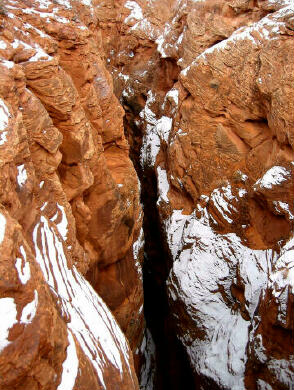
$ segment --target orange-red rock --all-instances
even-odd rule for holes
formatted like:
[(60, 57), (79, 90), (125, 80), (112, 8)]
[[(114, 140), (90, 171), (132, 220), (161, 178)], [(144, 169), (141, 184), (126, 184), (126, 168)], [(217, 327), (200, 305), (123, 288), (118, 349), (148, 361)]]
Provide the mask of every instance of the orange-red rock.
[[(113, 93), (112, 80), (103, 63), (103, 51), (96, 12), (91, 4), (66, 2), (62, 4), (38, 1), (5, 3), (1, 14), (0, 57), (0, 102), (1, 226), (1, 272), (3, 283), (1, 290), (1, 313), (7, 313), (7, 321), (2, 329), (0, 389), (71, 389), (95, 389), (114, 387), (125, 389), (138, 389), (130, 346), (108, 308), (97, 294), (101, 293), (125, 332), (133, 350), (137, 349), (143, 336), (141, 260), (143, 239), (140, 235), (142, 214), (139, 199), (138, 180), (128, 154), (128, 146), (123, 133), (123, 110)], [(86, 276), (96, 291), (86, 281)]]
[[(137, 176), (129, 159), (129, 148), (143, 174), (156, 174), (158, 191), (157, 205), (171, 266), (166, 284), (177, 333), (201, 388), (262, 390), (289, 389), (293, 380), (293, 147), (293, 7), (288, 0), (266, 1), (203, 1), (183, 0), (76, 2), (28, 1), (7, 3), (1, 13), (0, 68), (0, 143), (1, 187), (2, 242), (1, 301), (7, 313), (1, 352), (2, 388), (87, 388), (114, 387), (131, 389), (137, 387), (129, 348), (107, 308), (84, 280), (83, 274), (112, 310), (129, 340), (136, 357), (147, 352), (139, 348), (143, 329), (141, 262), (143, 235)], [(94, 328), (86, 331), (85, 324), (93, 314), (84, 311), (88, 305), (105, 333), (110, 325), (116, 329), (109, 333), (110, 350)], [(90, 357), (80, 332), (90, 333), (94, 357)], [(128, 143), (124, 136), (122, 108), (117, 97), (126, 111), (125, 127)], [(22, 349), (27, 357), (23, 362), (18, 355)], [(12, 364), (20, 361), (18, 370)], [(69, 377), (77, 379), (68, 385)]]
[[(104, 40), (116, 87), (127, 112), (129, 139), (146, 175), (152, 169), (157, 175), (159, 214), (173, 264), (168, 279), (168, 292), (179, 338), (184, 346), (192, 367), (203, 388), (240, 389), (287, 389), (293, 381), (294, 370), (291, 352), (293, 348), (292, 310), (293, 292), (292, 272), (293, 238), (293, 106), (293, 7), (289, 1), (204, 1), (183, 1), (169, 2), (169, 10), (161, 17), (162, 24), (153, 22), (150, 2), (124, 2), (123, 7), (130, 9), (128, 16), (123, 15), (117, 40)], [(109, 18), (107, 27), (102, 26), (106, 35), (114, 22)]]

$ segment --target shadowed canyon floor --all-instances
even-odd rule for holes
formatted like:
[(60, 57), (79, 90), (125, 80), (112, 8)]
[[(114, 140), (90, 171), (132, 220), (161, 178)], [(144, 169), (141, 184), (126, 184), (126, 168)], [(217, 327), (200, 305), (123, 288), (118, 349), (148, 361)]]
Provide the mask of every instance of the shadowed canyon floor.
[(294, 381), (294, 225), (294, 61), (294, 8), (291, 0), (0, 0), (0, 315), (0, 390), (264, 390), (292, 390)]

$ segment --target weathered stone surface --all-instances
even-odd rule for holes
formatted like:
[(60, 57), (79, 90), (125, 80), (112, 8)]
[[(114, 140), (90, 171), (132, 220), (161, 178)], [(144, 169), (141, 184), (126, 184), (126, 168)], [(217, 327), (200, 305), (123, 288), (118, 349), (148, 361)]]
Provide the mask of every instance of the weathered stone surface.
[[(1, 300), (7, 320), (2, 333), (0, 363), (3, 389), (104, 388), (137, 388), (129, 347), (107, 308), (85, 281), (84, 276), (107, 303), (129, 340), (138, 373), (142, 362), (141, 389), (152, 388), (154, 369), (154, 347), (148, 330), (143, 340), (143, 316), (141, 266), (143, 239), (142, 218), (137, 177), (129, 158), (129, 146), (143, 177), (157, 175), (157, 205), (170, 267), (167, 289), (175, 326), (200, 388), (250, 390), (289, 389), (293, 381), (293, 190), (293, 7), (289, 1), (213, 1), (173, 0), (139, 1), (49, 2), (7, 2), (1, 13), (0, 68), (0, 152), (1, 252)], [(123, 111), (120, 102), (126, 111), (125, 127), (128, 144), (123, 129)], [(87, 347), (81, 334), (91, 337)], [(26, 359), (19, 359), (22, 349)]]
[[(97, 15), (92, 5), (74, 2), (57, 3), (32, 1), (24, 2), (6, 2), (1, 14), (0, 51), (0, 159), (1, 244), (1, 312), (8, 317), (1, 331), (1, 389), (96, 389), (105, 388), (138, 389), (131, 349), (116, 321), (97, 292), (102, 295), (129, 340), (133, 351), (139, 347), (143, 336), (143, 327), (141, 262), (143, 237), (140, 233), (142, 216), (137, 176), (130, 160), (123, 130), (123, 110), (113, 93), (112, 80), (103, 63), (102, 37), (99, 31)], [(88, 283), (85, 278), (89, 280), (96, 291)]]
[[(168, 292), (179, 338), (185, 347), (194, 371), (202, 388), (231, 389), (287, 389), (293, 381), (293, 315), (292, 250), (293, 214), (293, 97), (293, 26), (293, 7), (289, 1), (265, 1), (261, 2), (239, 1), (199, 2), (185, 1), (169, 2), (169, 11), (164, 14), (161, 25), (152, 21), (150, 2), (125, 2), (120, 10), (120, 34), (116, 40), (104, 41), (115, 82), (115, 89), (126, 109), (130, 143), (146, 175), (151, 170), (157, 174), (158, 194), (158, 208), (172, 264), (168, 281)], [(115, 22), (113, 16), (108, 19), (108, 27), (102, 26), (106, 35)], [(126, 17), (122, 8), (127, 8), (131, 11)]]

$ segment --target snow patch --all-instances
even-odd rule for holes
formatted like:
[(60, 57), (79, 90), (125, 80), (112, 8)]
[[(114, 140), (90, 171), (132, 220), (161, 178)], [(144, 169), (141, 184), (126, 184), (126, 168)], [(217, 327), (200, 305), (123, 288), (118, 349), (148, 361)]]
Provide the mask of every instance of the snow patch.
[(157, 50), (161, 56), (163, 58), (167, 58), (167, 55), (165, 51), (166, 48), (164, 47), (165, 43), (165, 39), (171, 30), (171, 27), (169, 23), (166, 23), (163, 33), (159, 36), (155, 42), (157, 45)]
[(257, 382), (257, 389), (260, 390), (273, 390), (271, 386), (267, 383), (260, 379), (258, 379)]
[(144, 356), (144, 362), (141, 368), (139, 379), (140, 381), (140, 390), (154, 390), (154, 384), (156, 365), (156, 348), (151, 334), (148, 328), (146, 328), (145, 332), (140, 349), (141, 352)]
[(144, 232), (142, 227), (140, 230), (140, 232), (138, 238), (133, 244), (133, 256), (137, 261), (139, 253), (142, 248), (143, 248), (144, 244)]
[(63, 6), (67, 9), (72, 9), (72, 8), (71, 4), (69, 0), (56, 0), (56, 1), (59, 5)]
[(122, 78), (125, 82), (129, 80), (129, 76), (127, 75), (125, 75), (120, 72), (118, 75), (118, 77)]
[[(164, 223), (168, 243), (174, 262), (167, 282), (168, 290), (171, 299), (181, 304), (191, 322), (203, 335), (201, 339), (195, 339), (191, 334), (185, 334), (180, 337), (188, 352), (192, 364), (196, 369), (198, 373), (211, 378), (221, 386), (236, 390), (244, 387), (244, 376), (247, 357), (246, 348), (248, 341), (248, 328), (251, 321), (245, 321), (238, 310), (232, 309), (235, 300), (231, 293), (231, 285), (236, 282), (236, 271), (244, 286), (245, 308), (252, 319), (258, 303), (261, 290), (266, 287), (271, 264), (275, 263), (277, 256), (272, 250), (255, 250), (245, 247), (238, 236), (232, 233), (222, 235), (215, 233), (210, 225), (210, 217), (206, 206), (202, 207), (198, 204), (195, 211), (190, 215), (183, 215), (181, 210), (176, 210)], [(228, 203), (223, 204), (220, 200), (219, 204), (222, 210), (230, 210)], [(234, 196), (227, 185), (226, 190), (228, 199)], [(209, 197), (203, 198), (208, 203)]]
[(6, 220), (5, 216), (1, 213), (0, 214), (0, 244), (2, 244), (5, 234), (6, 224)]
[(157, 121), (156, 116), (150, 108), (150, 107), (155, 101), (155, 96), (150, 89), (147, 94), (147, 98), (146, 103), (144, 109), (140, 112), (139, 116), (145, 121), (146, 125), (146, 129), (145, 133), (143, 137), (142, 146), (140, 153), (140, 160), (142, 167), (145, 165), (152, 167), (155, 163), (157, 155), (160, 149), (160, 139), (155, 129), (155, 126)]
[(142, 9), (138, 3), (134, 1), (127, 1), (124, 6), (126, 8), (130, 10), (131, 11), (124, 21), (125, 25), (126, 24), (134, 19), (137, 20), (142, 20), (143, 18), (143, 14)]
[(242, 188), (238, 190), (238, 194), (240, 198), (244, 197), (247, 193), (246, 189)]
[(135, 93), (133, 88), (129, 86), (122, 91), (122, 96), (125, 98), (129, 98), (133, 96), (134, 94)]
[(166, 171), (159, 166), (158, 165), (157, 169), (158, 189), (159, 195), (157, 203), (158, 206), (162, 201), (166, 203), (169, 203), (169, 199), (167, 193), (168, 195), (169, 189), (169, 184)]
[[(6, 68), (10, 69), (14, 67), (15, 63), (13, 61), (9, 61), (1, 59), (1, 65), (4, 65)], [(1, 118), (1, 113), (0, 116)]]
[(173, 101), (176, 107), (177, 105), (178, 107), (179, 97), (179, 93), (178, 89), (172, 88), (174, 89), (172, 89), (166, 94), (165, 99), (166, 100)]
[(288, 285), (291, 289), (294, 294), (294, 237), (292, 237), (282, 249), (280, 254), (274, 265), (273, 271), (270, 277), (270, 285), (273, 289), (275, 297), (279, 297), (283, 292)]
[(27, 172), (25, 168), (24, 169), (24, 164), (17, 166), (18, 175), (17, 173), (17, 181), (19, 186), (21, 187), (26, 183), (27, 179)]
[[(56, 213), (51, 219), (52, 222), (55, 222), (57, 228), (60, 234), (64, 241), (68, 240), (67, 239), (68, 229), (68, 223), (65, 211), (64, 212), (64, 207), (60, 205), (57, 202), (57, 207), (58, 209)], [(57, 220), (61, 221), (57, 223), (56, 222)]]
[(261, 188), (270, 189), (274, 186), (276, 186), (280, 185), (285, 181), (287, 181), (290, 177), (291, 176), (289, 171), (285, 168), (281, 166), (275, 166), (271, 168), (263, 175), (262, 179), (257, 180), (257, 181), (254, 185), (254, 190), (256, 190), (258, 185)]
[(29, 303), (23, 308), (21, 317), (20, 322), (27, 325), (27, 324), (31, 323), (36, 314), (38, 303), (38, 293), (35, 289), (34, 291), (34, 297), (33, 301)]
[(171, 216), (171, 217), (164, 221), (165, 229), (167, 236), (167, 242), (173, 258), (175, 259), (178, 252), (178, 251), (182, 249), (181, 239), (182, 237), (185, 224), (189, 216), (187, 215), (182, 214), (182, 210), (174, 210)]
[(49, 38), (49, 35), (44, 33), (44, 32), (35, 27), (28, 23), (24, 23), (23, 27), (26, 29), (31, 30), (32, 30), (38, 34), (41, 38)]
[[(140, 31), (144, 33), (149, 40), (155, 40), (157, 36), (156, 30), (155, 29), (151, 23), (145, 18), (146, 19), (139, 20), (135, 25), (131, 27), (131, 31)], [(132, 55), (131, 57), (133, 57)]]
[(130, 356), (129, 349), (124, 336), (109, 310), (101, 299), (89, 284), (79, 273), (74, 266), (69, 270), (63, 248), (63, 243), (56, 233), (50, 222), (42, 215), (40, 221), (35, 227), (33, 233), (33, 239), (35, 247), (36, 259), (40, 266), (46, 280), (50, 288), (58, 298), (58, 303), (63, 314), (68, 320), (67, 324), (68, 328), (73, 334), (91, 363), (103, 387), (106, 389), (104, 374), (108, 361), (120, 371), (121, 377), (123, 374), (123, 369), (122, 358), (131, 375), (129, 363)]
[(172, 126), (173, 119), (165, 116), (162, 116), (157, 122), (154, 130), (162, 140), (164, 140), (167, 144), (168, 142), (169, 136)]
[[(52, 21), (52, 19), (64, 24), (68, 24), (70, 23), (69, 19), (64, 18), (57, 15), (56, 14), (59, 10), (57, 7), (53, 8), (52, 12), (41, 12), (33, 8), (28, 7), (28, 8), (23, 9), (22, 12), (26, 14), (31, 14), (36, 15), (41, 18), (46, 20), (47, 23), (51, 23)], [(84, 1), (86, 0), (82, 0)]]
[(17, 312), (16, 305), (13, 298), (1, 298), (0, 301), (0, 311), (1, 315), (0, 328), (0, 352), (11, 343), (8, 339), (9, 334), (9, 330), (13, 327), (13, 325), (17, 323)]
[(71, 332), (68, 328), (68, 340), (69, 344), (66, 351), (67, 355), (66, 354), (66, 359), (63, 363), (62, 368), (63, 366), (61, 382), (57, 388), (57, 390), (72, 390), (74, 387), (77, 375), (78, 374), (79, 362), (77, 354), (75, 342)]
[(16, 258), (15, 266), (17, 270), (18, 274), (18, 276), (22, 284), (26, 284), (30, 278), (31, 277), (30, 266), (28, 261), (27, 260), (26, 252), (25, 251), (23, 246), (21, 244), (20, 248), (20, 252), (22, 256), (22, 258)]
[[(289, 361), (282, 359), (272, 359), (268, 362), (267, 366), (269, 370), (278, 380), (278, 381), (284, 385), (286, 389), (291, 389), (293, 386), (293, 381), (294, 377), (293, 372), (293, 367), (291, 371), (291, 368), (289, 366)], [(292, 368), (293, 366), (293, 354), (290, 358), (292, 361)]]
[(14, 39), (13, 43), (12, 41), (12, 47), (15, 49), (21, 46), (22, 46), (26, 49), (32, 50), (30, 49), (32, 49), (36, 51), (35, 55), (31, 57), (28, 61), (28, 62), (43, 61), (47, 61), (53, 59), (53, 57), (49, 56), (40, 46), (36, 44), (32, 45), (32, 46), (24, 42), (17, 39)]
[(144, 237), (144, 232), (142, 227), (140, 230), (140, 231), (138, 239), (133, 243), (133, 255), (135, 262), (135, 266), (137, 270), (137, 272), (141, 280), (142, 280), (142, 267), (138, 257), (140, 252), (144, 246), (145, 242)]
[(83, 0), (81, 1), (83, 5), (92, 7), (92, 1), (90, 0)]
[(235, 198), (232, 194), (232, 189), (230, 184), (228, 184), (228, 185), (214, 190), (211, 195), (211, 200), (218, 211), (223, 218), (229, 223), (233, 223), (232, 214), (232, 213), (236, 213), (239, 211), (232, 205), (232, 201), (237, 198)]
[(0, 49), (5, 50), (7, 48), (7, 44), (3, 41), (1, 39), (0, 44)]
[(275, 210), (280, 213), (283, 212), (287, 215), (290, 220), (292, 220), (294, 219), (294, 215), (291, 212), (287, 203), (280, 201), (273, 201), (274, 207), (275, 205)]
[(52, 2), (47, 0), (37, 0), (38, 4), (39, 2), (39, 7), (37, 8), (43, 9), (47, 9), (51, 6)]
[[(265, 17), (250, 26), (243, 26), (236, 30), (230, 37), (219, 42), (211, 47), (208, 48), (203, 52), (186, 68), (181, 72), (181, 75), (186, 76), (188, 71), (190, 70), (191, 66), (198, 64), (202, 60), (207, 61), (207, 56), (217, 51), (230, 50), (237, 42), (245, 40), (249, 40), (254, 46), (258, 46), (262, 43), (262, 39), (277, 39), (277, 35), (282, 33), (285, 24), (283, 20), (287, 13), (291, 12), (291, 7), (285, 2), (285, 7), (281, 9), (273, 14)], [(255, 32), (258, 32), (261, 36), (261, 40), (257, 39)]]
[(168, 143), (169, 137), (170, 132), (172, 128), (173, 119), (167, 116), (163, 116), (159, 119), (156, 118), (156, 116), (150, 107), (155, 101), (155, 95), (153, 95), (152, 91), (148, 91), (146, 103), (144, 109), (140, 112), (139, 116), (145, 121), (146, 125), (146, 130), (144, 135), (141, 149), (140, 154), (140, 161), (142, 166), (146, 165), (147, 166), (153, 167), (155, 163), (158, 154), (160, 150), (161, 140)]

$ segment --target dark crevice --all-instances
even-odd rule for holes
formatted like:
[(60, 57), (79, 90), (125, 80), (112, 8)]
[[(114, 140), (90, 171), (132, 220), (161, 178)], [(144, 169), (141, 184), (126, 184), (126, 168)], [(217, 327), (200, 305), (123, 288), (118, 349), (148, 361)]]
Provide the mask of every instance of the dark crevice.
[(157, 196), (157, 189), (156, 178), (154, 173), (150, 168), (141, 179), (142, 193), (142, 202), (144, 206), (145, 257), (143, 273), (145, 313), (146, 323), (153, 337), (156, 347), (156, 362), (157, 366), (155, 380), (155, 386), (154, 390), (178, 390), (183, 389), (187, 390), (196, 388), (190, 366), (186, 355), (181, 344), (177, 339), (169, 308), (166, 287), (166, 282), (169, 272), (169, 268), (168, 259), (165, 252), (162, 237), (159, 218), (156, 206)]
[(257, 119), (247, 119), (244, 121), (248, 123), (259, 124), (264, 124), (268, 126), (268, 122), (266, 118), (259, 118)]
[(194, 390), (198, 389), (186, 354), (181, 343), (177, 340), (176, 333), (168, 303), (166, 287), (166, 281), (171, 267), (170, 258), (165, 247), (156, 203), (158, 198), (157, 189), (157, 181), (155, 173), (152, 168), (146, 168), (143, 170), (140, 163), (140, 151), (142, 144), (142, 134), (140, 129), (136, 125), (134, 119), (138, 114), (137, 104), (128, 105), (125, 120), (125, 126), (126, 136), (129, 141), (130, 147), (130, 156), (133, 162), (141, 184), (141, 200), (144, 211), (144, 217), (143, 224), (145, 239), (143, 274), (144, 297), (144, 301), (146, 325), (152, 335), (156, 348), (156, 369), (154, 390)]

